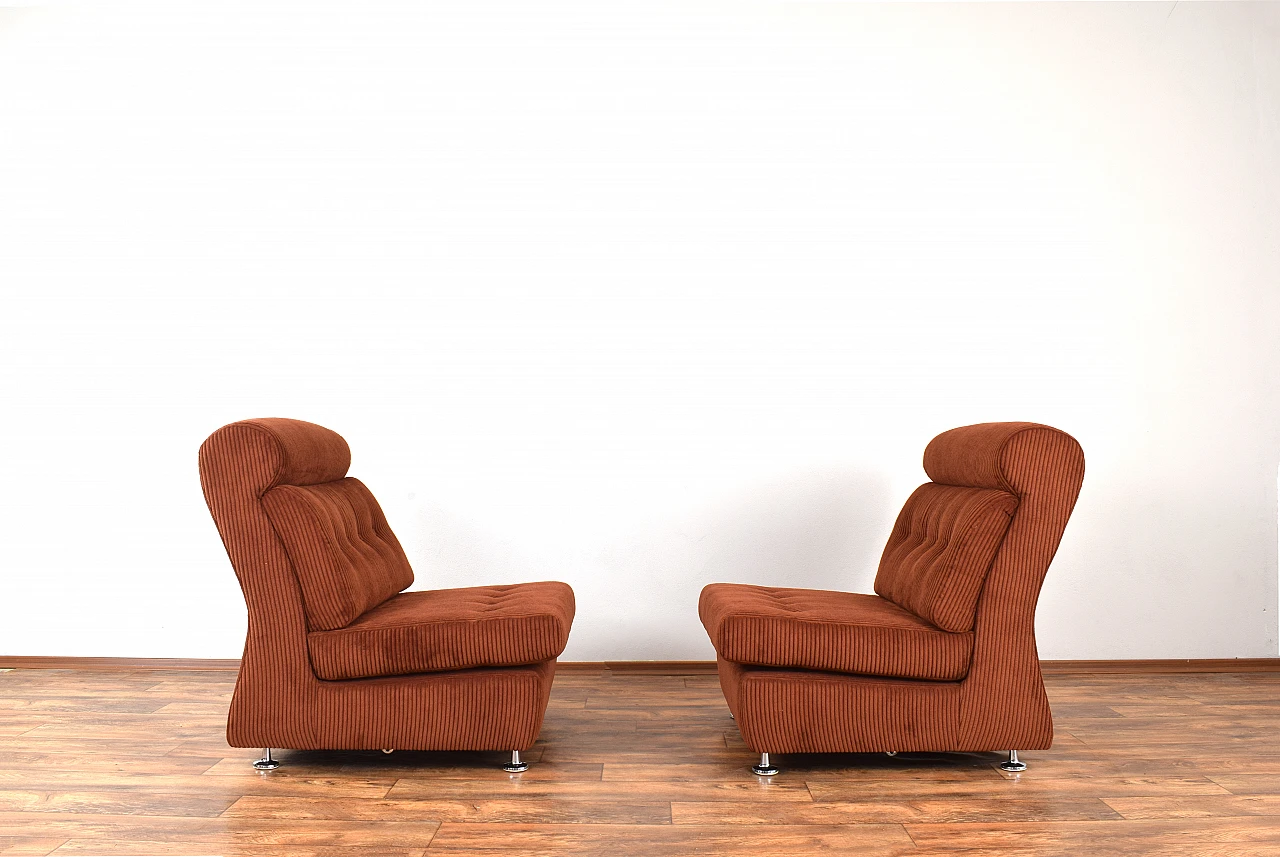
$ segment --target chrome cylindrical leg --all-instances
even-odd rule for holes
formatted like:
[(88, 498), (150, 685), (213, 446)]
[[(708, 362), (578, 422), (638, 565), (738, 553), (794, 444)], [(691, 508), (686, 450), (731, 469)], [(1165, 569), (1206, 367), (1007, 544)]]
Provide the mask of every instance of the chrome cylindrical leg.
[(761, 753), (760, 764), (751, 766), (753, 773), (762, 776), (771, 776), (780, 773), (780, 769), (771, 763), (769, 752)]
[(1017, 750), (1011, 750), (1007, 761), (1000, 763), (1000, 769), (1007, 772), (1021, 772), (1026, 770), (1026, 764), (1019, 761)]
[(280, 762), (273, 759), (271, 748), (263, 748), (263, 757), (253, 763), (253, 767), (258, 770), (272, 770), (276, 769), (280, 766)]
[(525, 772), (529, 767), (527, 762), (522, 761), (520, 751), (514, 749), (511, 753), (511, 758), (509, 763), (502, 766), (502, 770), (513, 773)]

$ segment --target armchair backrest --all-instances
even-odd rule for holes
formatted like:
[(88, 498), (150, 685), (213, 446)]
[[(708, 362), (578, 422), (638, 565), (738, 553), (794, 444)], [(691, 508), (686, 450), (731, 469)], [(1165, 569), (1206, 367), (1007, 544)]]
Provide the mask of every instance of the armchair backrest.
[[(1083, 455), (1074, 439), (1059, 430), (1032, 423), (990, 423), (953, 429), (936, 437), (925, 450), (924, 467), (933, 481), (918, 487), (903, 507), (884, 551), (875, 583), (876, 593), (950, 632), (970, 631), (975, 625), (980, 594), (999, 556), (1036, 595), (1078, 495), (1083, 474)], [(1002, 551), (1008, 537), (1017, 535), (1012, 551)]]
[(330, 630), (345, 627), (365, 612), (384, 602), (414, 582), (411, 567), (375, 498), (359, 480), (349, 477), (336, 481), (307, 486), (279, 485), (262, 495), (262, 504), (289, 556), (298, 578), (310, 630)]
[(1031, 423), (988, 423), (953, 429), (934, 438), (924, 452), (924, 468), (935, 484), (1006, 493), (1018, 501), (1006, 532), (994, 556), (987, 578), (1012, 589), (1008, 594), (1027, 609), (1027, 623), (1033, 619), (1034, 606), (1045, 575), (1058, 546), (1078, 496), (1084, 476), (1084, 454), (1078, 442), (1068, 434), (1048, 426)]
[(299, 420), (272, 418), (240, 421), (216, 430), (200, 448), (199, 461), (203, 493), (245, 596), (250, 616), (250, 635), (302, 634), (307, 630), (326, 630), (342, 627), (413, 583), (412, 570), (374, 497), (358, 479), (344, 478), (350, 463), (350, 450), (342, 436), (321, 426)]
[(915, 490), (903, 507), (884, 550), (875, 583), (876, 593), (944, 630), (955, 632), (971, 631), (982, 586), (1019, 503), (1016, 496), (1003, 490), (927, 483)]

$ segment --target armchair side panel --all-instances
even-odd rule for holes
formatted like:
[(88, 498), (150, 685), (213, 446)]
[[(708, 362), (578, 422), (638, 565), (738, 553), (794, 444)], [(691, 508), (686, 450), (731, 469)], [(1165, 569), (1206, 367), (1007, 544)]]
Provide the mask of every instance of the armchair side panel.
[(960, 691), (960, 746), (967, 750), (1045, 749), (1052, 744), (1052, 717), (1042, 678), (1034, 632), (1035, 610), (1041, 588), (1081, 489), (1085, 465), (1083, 452), (1078, 442), (1065, 432), (1046, 426), (1026, 423), (994, 423), (957, 429), (938, 436), (925, 451), (925, 468), (934, 481), (1004, 488), (1018, 495), (1019, 505), (982, 590), (977, 610), (973, 663)]
[[(309, 725), (316, 682), (306, 653), (306, 624), (299, 585), (289, 559), (262, 506), (260, 496), (284, 480), (330, 481), (344, 477), (350, 460), (349, 448), (340, 436), (321, 427), (292, 420), (253, 420), (229, 425), (212, 434), (201, 447), (199, 455), (201, 482), (206, 500), (244, 594), (249, 619), (246, 643), (229, 715), (227, 737), (232, 746), (306, 747), (314, 743)], [(295, 447), (294, 459), (328, 464), (322, 468), (313, 463), (300, 469), (289, 466), (289, 447)]]

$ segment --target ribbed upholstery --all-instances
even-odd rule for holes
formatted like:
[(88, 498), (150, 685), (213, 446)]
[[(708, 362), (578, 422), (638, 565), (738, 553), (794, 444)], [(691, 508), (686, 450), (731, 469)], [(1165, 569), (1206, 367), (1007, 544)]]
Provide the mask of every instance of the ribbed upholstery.
[(720, 680), (745, 742), (760, 753), (824, 752), (943, 751), (955, 749), (959, 736), (958, 710), (959, 684), (952, 682), (909, 682), (825, 672), (807, 672), (750, 667), (719, 659)]
[(703, 590), (698, 608), (701, 618), (721, 658), (740, 664), (828, 671), (929, 680), (957, 680), (968, 672), (973, 643), (972, 633), (947, 633), (888, 601), (874, 595), (714, 583)]
[(298, 576), (261, 500), (278, 485), (319, 485), (343, 479), (350, 462), (350, 451), (341, 436), (318, 425), (290, 419), (259, 419), (230, 424), (213, 433), (200, 448), (199, 465), (203, 493), (242, 589), (248, 610), (248, 635), (228, 719), (227, 741), (233, 746), (314, 749), (524, 750), (533, 744), (540, 728), (554, 672), (554, 661), (523, 667), (442, 672), (393, 678), (324, 682), (313, 673), (308, 655), (306, 619)]
[(574, 600), (571, 588), (559, 581), (399, 594), (364, 615), (349, 626), (336, 630), (312, 632), (307, 638), (315, 675), (327, 680), (335, 680), (466, 669), (477, 667), (530, 665), (554, 659), (565, 649), (574, 611)]
[(360, 481), (350, 477), (327, 483), (308, 486), (280, 485), (264, 494), (262, 504), (293, 565), (300, 584), (309, 629), (318, 630), (342, 628), (413, 583), (413, 572), (376, 499)]
[(995, 489), (971, 488), (925, 483), (911, 495), (900, 514), (883, 553), (875, 584), (875, 592), (945, 631), (966, 632), (973, 627), (979, 592), (1018, 503), (1015, 495)]
[[(924, 453), (925, 470), (934, 483), (917, 491), (903, 511), (921, 544), (938, 540), (949, 515), (953, 536), (966, 514), (983, 515), (965, 507), (985, 501), (1004, 515), (1009, 502), (983, 492), (998, 492), (1016, 497), (1016, 505), (980, 583), (972, 625), (973, 651), (968, 672), (959, 682), (922, 681), (905, 674), (898, 680), (861, 674), (766, 668), (733, 661), (712, 632), (719, 653), (721, 684), (746, 743), (757, 752), (936, 751), (1032, 750), (1051, 746), (1052, 719), (1040, 672), (1034, 634), (1034, 613), (1041, 586), (1078, 496), (1084, 475), (1084, 456), (1077, 441), (1055, 428), (1029, 423), (989, 423), (954, 429), (934, 438)], [(936, 615), (955, 628), (965, 612), (950, 605)], [(898, 527), (886, 549), (886, 559), (901, 562), (894, 548)], [(910, 509), (920, 499), (952, 509), (947, 515), (927, 505)], [(963, 604), (963, 598), (952, 594), (929, 604)], [(764, 630), (757, 649), (778, 646)], [(754, 644), (729, 641), (739, 656)], [(977, 560), (963, 565), (971, 571), (984, 565)], [(944, 573), (937, 586), (954, 585)], [(982, 531), (991, 539), (997, 525)], [(709, 616), (704, 589), (703, 617)], [(939, 570), (923, 562), (932, 576)]]
[(555, 668), (555, 660), (532, 666), (506, 669), (478, 669), (346, 682), (323, 682), (311, 719), (314, 730), (307, 745), (254, 741), (236, 746), (280, 746), (301, 749), (358, 749), (487, 750), (528, 749), (536, 741), (547, 706)]
[[(1019, 498), (1019, 506), (990, 570), (980, 598), (975, 625), (975, 651), (970, 673), (961, 689), (961, 749), (1040, 749), (1052, 745), (1052, 717), (1040, 670), (1034, 631), (1035, 610), (1042, 584), (1076, 502), (1083, 481), (1085, 464), (1082, 448), (1069, 434), (1046, 426), (1024, 423), (994, 423), (953, 430), (937, 437), (925, 451), (925, 470), (934, 481), (970, 480), (992, 488), (1005, 483)], [(986, 483), (983, 474), (998, 474), (998, 479)]]

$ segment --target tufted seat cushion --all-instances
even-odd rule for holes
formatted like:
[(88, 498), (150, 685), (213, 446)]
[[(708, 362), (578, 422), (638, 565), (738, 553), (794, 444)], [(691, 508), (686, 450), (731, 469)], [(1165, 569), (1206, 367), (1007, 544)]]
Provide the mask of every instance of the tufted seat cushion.
[(517, 666), (544, 662), (558, 657), (565, 647), (575, 610), (572, 588), (558, 581), (521, 584), (432, 591), (407, 592), (396, 595), (343, 628), (308, 633), (308, 645), (313, 671), (321, 679), (336, 680), (490, 667)]
[(711, 584), (704, 588), (699, 603), (699, 614), (721, 659), (742, 664), (782, 668), (795, 668), (923, 680), (959, 680), (967, 675), (973, 648), (973, 632), (955, 633), (943, 631), (893, 603), (875, 595), (730, 584)]

